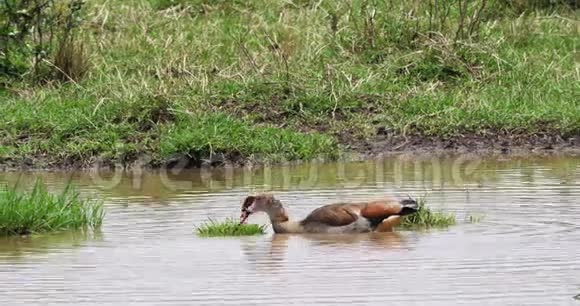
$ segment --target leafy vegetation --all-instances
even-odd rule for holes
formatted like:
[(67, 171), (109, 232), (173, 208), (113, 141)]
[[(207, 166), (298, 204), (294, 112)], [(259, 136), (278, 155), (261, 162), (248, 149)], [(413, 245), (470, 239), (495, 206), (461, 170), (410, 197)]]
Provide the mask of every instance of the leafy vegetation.
[(266, 225), (246, 224), (241, 224), (237, 221), (233, 219), (227, 219), (223, 221), (218, 221), (211, 219), (209, 221), (195, 228), (196, 231), (199, 236), (208, 237), (241, 236), (248, 236), (255, 235), (264, 234), (266, 230)]
[(40, 81), (60, 80), (65, 81), (77, 81), (83, 76), (88, 68), (88, 60), (82, 44), (78, 39), (75, 31), (82, 19), (81, 10), (85, 1), (79, 0), (6, 0), (0, 2), (0, 81), (7, 78), (24, 79), (35, 82)]
[(0, 191), (0, 235), (23, 235), (37, 233), (90, 228), (96, 228), (101, 225), (104, 215), (102, 204), (96, 201), (81, 199), (78, 192), (69, 184), (60, 194), (50, 193), (41, 181), (37, 181), (31, 190), (20, 190), (16, 187), (3, 187)]
[(152, 164), (160, 164), (177, 154), (190, 157), (194, 162), (219, 156), (239, 161), (255, 158), (277, 160), (335, 158), (341, 150), (365, 150), (374, 143), (387, 141), (387, 149), (418, 139), (488, 139), (492, 134), (503, 140), (551, 137), (564, 143), (580, 133), (580, 85), (575, 56), (578, 43), (576, 2), (543, 0), (525, 1), (482, 0), (472, 1), (327, 1), (115, 0), (96, 0), (84, 4), (81, 24), (75, 27), (75, 43), (60, 48), (60, 60), (48, 61), (67, 70), (66, 76), (84, 75), (42, 85), (11, 77), (0, 97), (0, 163), (41, 166), (76, 164), (82, 166), (98, 160), (130, 163), (146, 154)]

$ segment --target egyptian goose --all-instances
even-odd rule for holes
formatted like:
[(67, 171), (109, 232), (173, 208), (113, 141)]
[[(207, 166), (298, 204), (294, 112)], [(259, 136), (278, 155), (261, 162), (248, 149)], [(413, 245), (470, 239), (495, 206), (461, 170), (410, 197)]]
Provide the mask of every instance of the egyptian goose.
[(351, 203), (338, 203), (321, 206), (313, 211), (301, 221), (290, 221), (282, 203), (270, 194), (260, 194), (253, 196), (248, 196), (243, 202), (241, 209), (240, 224), (244, 223), (251, 214), (261, 212), (268, 214), (275, 233), (352, 233), (377, 232), (392, 232), (394, 226), (400, 222), (400, 217), (417, 212), (418, 207), (417, 201), (410, 199), (406, 199), (399, 201), (391, 199), (384, 199), (365, 202)]

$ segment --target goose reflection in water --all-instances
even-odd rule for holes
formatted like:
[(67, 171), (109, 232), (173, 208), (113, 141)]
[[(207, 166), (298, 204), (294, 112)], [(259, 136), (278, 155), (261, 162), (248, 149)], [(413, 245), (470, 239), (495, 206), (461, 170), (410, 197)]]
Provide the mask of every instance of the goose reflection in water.
[(272, 236), (265, 238), (242, 240), (242, 250), (248, 262), (254, 269), (262, 271), (275, 271), (283, 268), (287, 257), (301, 257), (303, 254), (302, 250), (310, 250), (314, 247), (329, 248), (358, 248), (363, 247), (370, 251), (387, 252), (407, 247), (408, 236), (398, 232), (389, 232), (385, 233), (340, 234), (331, 235), (327, 234), (273, 234)]

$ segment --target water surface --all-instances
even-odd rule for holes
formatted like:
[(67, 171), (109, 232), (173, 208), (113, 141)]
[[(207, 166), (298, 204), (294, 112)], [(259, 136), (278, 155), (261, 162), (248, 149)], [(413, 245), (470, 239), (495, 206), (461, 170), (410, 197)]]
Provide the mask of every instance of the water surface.
[[(96, 233), (64, 233), (25, 238), (0, 238), (0, 294), (2, 305), (96, 304), (119, 305), (133, 304), (148, 305), (341, 305), (580, 305), (573, 297), (580, 292), (580, 157), (506, 158), (400, 156), (382, 160), (345, 163), (291, 165), (271, 168), (167, 171), (114, 173), (100, 172), (68, 172), (0, 173), (0, 182), (28, 184), (40, 176), (56, 191), (70, 180), (80, 186), (85, 196), (97, 196), (104, 199), (107, 214), (102, 229)], [(197, 238), (192, 228), (208, 218), (238, 217), (239, 204), (250, 192), (270, 190), (286, 205), (292, 217), (300, 218), (316, 207), (337, 201), (373, 199), (384, 195), (405, 196), (426, 196), (430, 207), (457, 214), (458, 225), (444, 230), (400, 232), (394, 234), (330, 236), (310, 235), (275, 235), (235, 238)], [(469, 215), (485, 216), (479, 223), (465, 222)], [(265, 217), (256, 215), (249, 222), (262, 223), (267, 221)]]

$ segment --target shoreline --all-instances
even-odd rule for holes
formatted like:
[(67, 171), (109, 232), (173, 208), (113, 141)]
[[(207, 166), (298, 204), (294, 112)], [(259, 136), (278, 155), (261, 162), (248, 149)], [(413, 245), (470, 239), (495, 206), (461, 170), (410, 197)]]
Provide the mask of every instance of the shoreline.
[[(185, 155), (175, 156), (160, 163), (148, 163), (138, 159), (123, 161), (108, 160), (100, 161), (98, 157), (92, 157), (88, 160), (80, 161), (51, 162), (45, 157), (22, 160), (12, 160), (0, 161), (0, 172), (31, 171), (85, 171), (120, 168), (127, 170), (139, 167), (149, 170), (157, 170), (165, 168), (181, 167), (185, 169), (222, 168), (228, 167), (239, 168), (251, 166), (294, 164), (302, 164), (320, 160), (325, 163), (341, 162), (354, 162), (401, 155), (419, 156), (472, 155), (490, 157), (494, 156), (513, 157), (580, 156), (580, 136), (565, 140), (560, 137), (518, 136), (499, 136), (485, 137), (472, 135), (468, 136), (443, 139), (439, 137), (423, 137), (415, 135), (406, 138), (400, 137), (378, 137), (369, 142), (361, 141), (348, 144), (342, 144), (346, 149), (340, 152), (337, 158), (322, 157), (306, 160), (270, 161), (255, 156), (243, 157), (236, 154), (216, 154), (211, 158), (200, 160), (194, 159)], [(142, 154), (147, 157), (147, 152)]]

